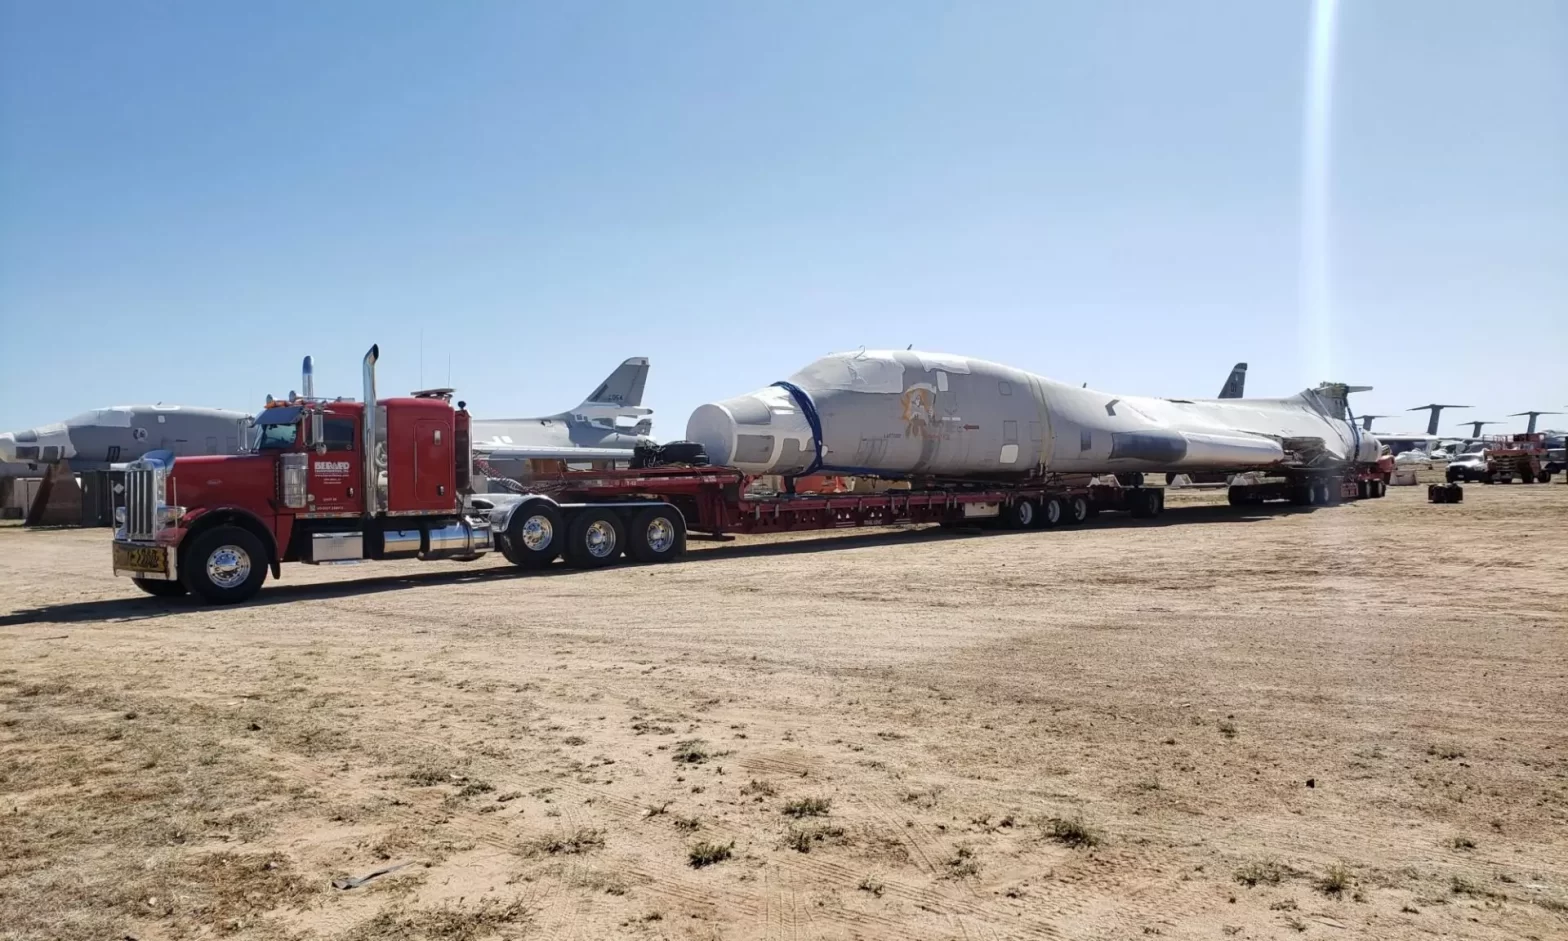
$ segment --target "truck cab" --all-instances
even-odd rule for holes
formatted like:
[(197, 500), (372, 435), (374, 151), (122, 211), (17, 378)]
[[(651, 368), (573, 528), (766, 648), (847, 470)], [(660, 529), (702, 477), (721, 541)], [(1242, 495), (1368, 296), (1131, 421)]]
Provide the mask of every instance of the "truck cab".
[(467, 502), (471, 472), (468, 413), (460, 402), (454, 409), (450, 390), (438, 389), (386, 400), (374, 398), (374, 365), (378, 352), (374, 347), (365, 359), (366, 400), (314, 398), (310, 361), (306, 358), (304, 394), (268, 402), (255, 419), (254, 444), (243, 454), (179, 458), (160, 451), (126, 466), (126, 504), (117, 511), (113, 556), (114, 573), (129, 576), (147, 593), (167, 596), (193, 592), (217, 602), (243, 600), (257, 591), (269, 570), (278, 578), (281, 562), (334, 563), (387, 558), (477, 558), (494, 547), (488, 512), (473, 509)]

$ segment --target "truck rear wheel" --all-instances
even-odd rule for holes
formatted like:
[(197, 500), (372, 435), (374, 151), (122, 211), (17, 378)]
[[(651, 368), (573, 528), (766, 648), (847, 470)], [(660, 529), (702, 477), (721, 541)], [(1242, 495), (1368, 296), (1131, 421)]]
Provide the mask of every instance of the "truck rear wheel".
[(1083, 495), (1074, 495), (1066, 498), (1066, 522), (1072, 525), (1079, 524), (1087, 520), (1089, 513), (1089, 506), (1088, 501)]
[(667, 506), (649, 507), (637, 515), (633, 521), (628, 536), (628, 552), (636, 560), (643, 563), (654, 563), (670, 561), (680, 556), (684, 552), (686, 535), (683, 518), (675, 508)]
[(1040, 525), (1047, 528), (1057, 526), (1062, 522), (1064, 515), (1064, 509), (1063, 502), (1059, 497), (1046, 497), (1042, 504), (1040, 514)]
[(566, 529), (560, 513), (553, 505), (544, 501), (533, 501), (518, 508), (509, 519), (502, 543), (502, 553), (512, 564), (526, 568), (540, 568), (548, 565), (561, 555), (561, 544), (565, 536)]
[(607, 509), (584, 509), (577, 513), (568, 526), (568, 537), (565, 547), (565, 556), (568, 563), (578, 568), (596, 568), (614, 563), (624, 550), (626, 541), (624, 526), (617, 514)]
[(268, 562), (266, 551), (260, 540), (248, 530), (235, 526), (217, 526), (198, 535), (184, 553), (181, 578), (186, 588), (206, 601), (215, 604), (231, 604), (248, 600), (258, 592), (265, 579)]
[(179, 580), (160, 580), (154, 579), (132, 578), (132, 582), (141, 590), (150, 595), (158, 597), (179, 597), (187, 594), (187, 588)]

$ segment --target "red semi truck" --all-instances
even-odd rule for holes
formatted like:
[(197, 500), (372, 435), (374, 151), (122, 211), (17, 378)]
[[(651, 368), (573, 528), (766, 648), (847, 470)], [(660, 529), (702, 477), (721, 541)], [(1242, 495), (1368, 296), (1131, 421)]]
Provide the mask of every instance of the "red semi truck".
[[(378, 400), (374, 376), (379, 350), (373, 346), (363, 361), (364, 400), (316, 398), (307, 366), (303, 395), (269, 402), (257, 420), (257, 440), (245, 454), (178, 458), (156, 452), (125, 466), (125, 504), (116, 511), (112, 569), (154, 596), (197, 595), (212, 603), (232, 603), (251, 598), (285, 561), (324, 564), (384, 559), (473, 560), (495, 550), (520, 567), (543, 567), (564, 556), (569, 565), (586, 568), (611, 564), (624, 556), (647, 563), (672, 560), (684, 552), (688, 530), (715, 535), (832, 529), (896, 523), (962, 525), (993, 523), (1020, 528), (1080, 523), (1102, 510), (1125, 510), (1135, 517), (1157, 517), (1164, 509), (1164, 489), (1143, 486), (1142, 474), (1100, 479), (1055, 477), (1016, 485), (926, 481), (911, 489), (868, 494), (787, 494), (747, 497), (745, 474), (728, 467), (674, 465), (564, 473), (549, 483), (548, 493), (473, 494), (474, 466), (469, 414), (448, 388)], [(1259, 488), (1248, 502), (1276, 497), (1315, 503), (1382, 493), (1356, 477), (1325, 473), (1299, 479), (1278, 494)]]

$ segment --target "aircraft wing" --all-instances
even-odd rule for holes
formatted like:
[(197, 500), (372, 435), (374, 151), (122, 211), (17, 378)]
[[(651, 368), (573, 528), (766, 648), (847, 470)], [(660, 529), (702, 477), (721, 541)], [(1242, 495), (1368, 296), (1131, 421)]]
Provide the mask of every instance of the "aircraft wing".
[(497, 445), (476, 443), (473, 449), (476, 456), (490, 460), (560, 460), (572, 462), (603, 461), (630, 461), (634, 453), (632, 449), (626, 448)]

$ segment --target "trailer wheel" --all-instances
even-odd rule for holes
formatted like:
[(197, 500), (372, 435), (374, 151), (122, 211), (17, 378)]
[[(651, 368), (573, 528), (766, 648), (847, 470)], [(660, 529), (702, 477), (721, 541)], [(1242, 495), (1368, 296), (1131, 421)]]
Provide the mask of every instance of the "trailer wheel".
[(184, 584), (177, 580), (167, 580), (132, 578), (133, 584), (145, 593), (157, 597), (179, 597), (187, 594), (188, 590)]
[(561, 545), (566, 528), (559, 510), (548, 502), (536, 500), (519, 507), (510, 518), (501, 545), (503, 556), (512, 564), (526, 568), (540, 568), (548, 565), (561, 555)]
[(1089, 505), (1087, 499), (1079, 494), (1066, 498), (1066, 520), (1069, 524), (1074, 525), (1084, 522), (1089, 517)]
[(1140, 488), (1130, 491), (1127, 495), (1130, 514), (1136, 518), (1153, 518), (1158, 516), (1163, 506), (1162, 491), (1150, 488)]
[(611, 564), (618, 559), (625, 547), (625, 529), (618, 515), (608, 509), (584, 509), (575, 514), (568, 528), (568, 538), (565, 548), (565, 556), (569, 564), (581, 568), (594, 568)]
[(1001, 521), (1007, 529), (1026, 529), (1033, 528), (1038, 525), (1039, 515), (1037, 505), (1031, 500), (1027, 498), (1019, 498), (1011, 503), (1003, 506), (1001, 513)]
[(685, 546), (685, 527), (680, 513), (671, 506), (649, 507), (634, 518), (628, 537), (628, 552), (637, 561), (645, 563), (667, 562), (683, 554)]
[(264, 582), (268, 564), (267, 553), (260, 541), (248, 530), (235, 526), (219, 526), (199, 534), (184, 552), (182, 578), (186, 588), (209, 603), (230, 604), (247, 600), (255, 595)]
[(1227, 499), (1230, 506), (1241, 506), (1250, 503), (1250, 497), (1245, 488), (1232, 486), (1228, 488), (1227, 495)]
[(1042, 502), (1040, 512), (1040, 525), (1045, 528), (1051, 528), (1061, 524), (1065, 514), (1064, 504), (1060, 497), (1048, 496)]

